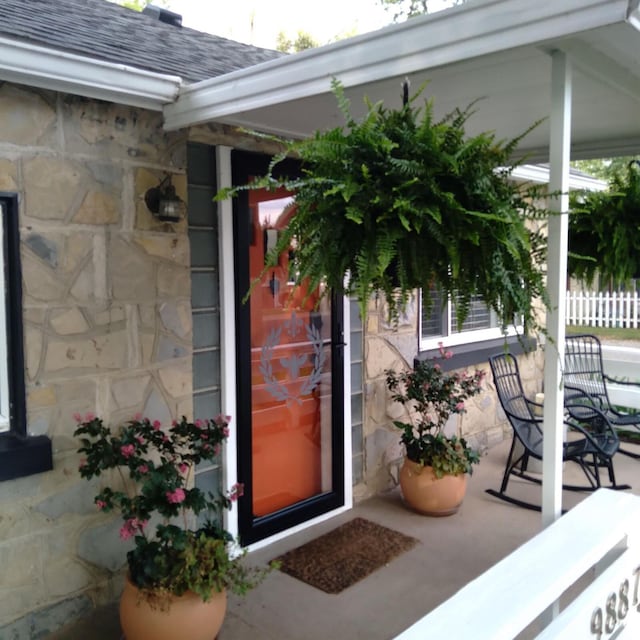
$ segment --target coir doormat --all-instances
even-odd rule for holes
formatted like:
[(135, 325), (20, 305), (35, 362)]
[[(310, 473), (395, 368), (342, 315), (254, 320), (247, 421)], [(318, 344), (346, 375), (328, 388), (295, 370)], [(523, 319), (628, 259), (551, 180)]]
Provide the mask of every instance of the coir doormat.
[(336, 594), (367, 576), (416, 544), (418, 540), (362, 518), (356, 518), (307, 543), (288, 552), (276, 559), (281, 563), (280, 570), (327, 593)]

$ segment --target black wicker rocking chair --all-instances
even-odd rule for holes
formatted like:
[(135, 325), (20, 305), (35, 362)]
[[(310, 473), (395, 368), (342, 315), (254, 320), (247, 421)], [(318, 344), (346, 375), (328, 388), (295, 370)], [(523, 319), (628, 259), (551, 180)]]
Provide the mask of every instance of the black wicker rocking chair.
[[(640, 390), (640, 383), (614, 379), (604, 373), (601, 344), (597, 336), (586, 334), (567, 336), (565, 340), (565, 367), (563, 375), (565, 406), (570, 416), (577, 421), (596, 422), (600, 413), (604, 415), (608, 421), (618, 432), (627, 431), (640, 433), (640, 412), (627, 412), (619, 410), (612, 404), (607, 387), (607, 382), (626, 386)], [(620, 448), (619, 452), (639, 460), (640, 454)]]
[[(540, 506), (512, 497), (506, 492), (511, 475), (539, 484), (542, 479), (526, 472), (530, 458), (542, 460), (543, 444), (542, 417), (535, 415), (535, 409), (543, 406), (528, 399), (524, 393), (516, 358), (506, 352), (489, 358), (498, 398), (513, 430), (514, 434), (501, 485), (500, 490), (486, 489), (487, 493), (512, 504), (537, 511), (541, 510)], [(616, 433), (601, 412), (593, 408), (599, 419), (597, 429), (593, 431), (580, 422), (567, 417), (564, 424), (571, 430), (571, 437), (563, 444), (562, 459), (579, 465), (589, 482), (585, 485), (573, 485), (563, 484), (563, 489), (575, 491), (593, 491), (601, 487), (600, 470), (607, 469), (611, 489), (629, 489), (629, 485), (620, 485), (616, 483), (612, 459), (619, 447), (619, 441)]]

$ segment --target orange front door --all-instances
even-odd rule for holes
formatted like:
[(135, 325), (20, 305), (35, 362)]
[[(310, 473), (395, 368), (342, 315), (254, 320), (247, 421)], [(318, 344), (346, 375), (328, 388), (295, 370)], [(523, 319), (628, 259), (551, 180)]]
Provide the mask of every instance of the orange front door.
[[(321, 298), (296, 281), (294, 247), (280, 255), (278, 265), (269, 269), (254, 286), (249, 300), (241, 309), (238, 340), (247, 341), (239, 350), (239, 370), (246, 374), (240, 376), (239, 402), (246, 405), (243, 415), (243, 436), (240, 443), (239, 470), (245, 485), (245, 496), (241, 504), (241, 537), (248, 541), (269, 535), (316, 514), (319, 504), (335, 504), (337, 494), (342, 494), (342, 484), (336, 473), (337, 468), (342, 474), (343, 460), (336, 460), (336, 442), (340, 437), (335, 422), (337, 399), (342, 400), (341, 388), (336, 389), (334, 372), (336, 323), (330, 296)], [(238, 228), (246, 233), (246, 276), (251, 283), (259, 276), (264, 266), (264, 258), (293, 213), (293, 198), (288, 192), (256, 190), (248, 193), (245, 199), (246, 211), (238, 211)], [(243, 241), (238, 235), (238, 251), (242, 250)]]

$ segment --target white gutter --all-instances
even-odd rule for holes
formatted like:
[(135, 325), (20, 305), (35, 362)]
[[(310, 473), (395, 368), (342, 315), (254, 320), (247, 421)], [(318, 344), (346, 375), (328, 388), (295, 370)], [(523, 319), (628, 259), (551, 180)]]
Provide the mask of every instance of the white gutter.
[(346, 88), (467, 60), (471, 58), (566, 37), (591, 29), (628, 20), (633, 0), (537, 0), (486, 0), (479, 2), (471, 1), (462, 6), (412, 19), (404, 23), (290, 56), (285, 57), (183, 87), (177, 101), (165, 108), (165, 128), (170, 130), (230, 117), (237, 114), (329, 92), (331, 75), (337, 77)]
[(0, 79), (21, 84), (103, 100), (126, 105), (161, 111), (164, 105), (175, 100), (182, 82), (181, 78), (141, 70), (125, 65), (102, 61), (29, 44), (21, 41), (0, 37)]
[[(550, 180), (550, 167), (528, 164), (518, 166), (512, 171), (511, 176), (516, 180), (541, 184), (548, 184)], [(569, 177), (569, 188), (573, 190), (605, 191), (608, 187), (607, 182), (585, 175), (578, 174), (570, 172)]]

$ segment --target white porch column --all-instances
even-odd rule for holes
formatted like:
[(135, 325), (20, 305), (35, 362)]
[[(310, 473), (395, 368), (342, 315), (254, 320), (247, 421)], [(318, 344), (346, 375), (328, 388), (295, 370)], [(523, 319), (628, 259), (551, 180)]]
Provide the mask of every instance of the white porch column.
[(545, 390), (542, 501), (542, 523), (545, 528), (561, 515), (562, 496), (563, 392), (561, 388), (565, 333), (565, 297), (567, 262), (569, 169), (571, 128), (571, 65), (564, 52), (556, 51), (552, 53), (550, 137), (550, 177), (549, 188), (551, 192), (561, 192), (561, 196), (551, 199), (550, 208), (559, 214), (550, 216), (548, 231), (548, 249), (547, 286), (552, 308), (547, 314), (546, 326), (549, 336), (545, 349), (544, 386)]
[[(221, 401), (222, 413), (232, 415), (232, 421), (230, 425), (231, 434), (223, 450), (223, 491), (228, 489), (237, 482), (237, 453), (238, 431), (236, 404), (235, 309), (233, 224), (233, 207), (231, 198), (218, 202), (218, 242), (220, 277), (220, 314), (221, 352), (220, 356), (221, 368)], [(231, 147), (216, 146), (216, 173), (217, 189), (232, 186), (231, 159)], [(231, 511), (225, 511), (225, 527), (235, 538), (239, 535), (237, 503), (232, 503)]]

